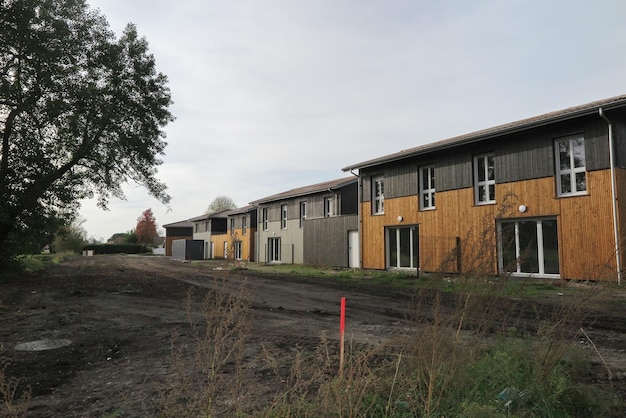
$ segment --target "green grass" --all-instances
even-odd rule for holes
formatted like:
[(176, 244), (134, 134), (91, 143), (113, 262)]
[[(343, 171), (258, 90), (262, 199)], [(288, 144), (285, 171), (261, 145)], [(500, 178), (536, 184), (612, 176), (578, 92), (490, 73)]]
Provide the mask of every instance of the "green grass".
[(56, 265), (76, 255), (70, 252), (62, 252), (64, 253), (45, 254), (25, 255), (18, 257), (18, 261), (23, 271), (30, 272), (40, 271), (51, 266)]

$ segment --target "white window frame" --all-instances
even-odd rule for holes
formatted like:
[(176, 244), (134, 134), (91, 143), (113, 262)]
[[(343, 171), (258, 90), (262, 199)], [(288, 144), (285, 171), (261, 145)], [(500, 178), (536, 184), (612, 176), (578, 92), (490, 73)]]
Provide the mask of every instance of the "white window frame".
[(371, 180), (371, 190), (372, 198), (371, 196), (372, 206), (372, 214), (377, 215), (384, 214), (384, 176), (373, 176)]
[(238, 240), (236, 242), (235, 240), (233, 244), (234, 250), (234, 259), (237, 260), (241, 260), (242, 258), (242, 242)]
[[(508, 273), (515, 277), (531, 277), (554, 278), (560, 278), (560, 274), (546, 273), (545, 268), (546, 263), (545, 258), (545, 252), (543, 234), (543, 221), (550, 220), (557, 222), (558, 229), (558, 220), (555, 218), (525, 218), (527, 219), (507, 220), (503, 220), (497, 224), (498, 244), (498, 268), (500, 273)], [(519, 228), (519, 222), (536, 222), (537, 261), (538, 261), (539, 272), (535, 273), (522, 272), (519, 257), (524, 250), (520, 247)], [(503, 263), (503, 251), (502, 223), (514, 223), (515, 239), (513, 243), (515, 252), (518, 259), (515, 265), (515, 271), (509, 272), (504, 271), (506, 266)]]
[(235, 218), (230, 218), (230, 231), (231, 235), (234, 235), (235, 233)]
[[(555, 140), (555, 156), (556, 178), (557, 196), (562, 197), (566, 196), (587, 195), (586, 159), (585, 161), (585, 146), (584, 137), (581, 135), (576, 135), (563, 138), (559, 138)], [(561, 168), (560, 149), (560, 144), (567, 142), (569, 157), (569, 167), (565, 168)], [(580, 140), (582, 143), (582, 155), (583, 165), (575, 168), (575, 157), (577, 156), (574, 152), (574, 142)], [(577, 190), (576, 175), (582, 173), (585, 177), (585, 190)], [(569, 176), (569, 180), (570, 192), (563, 192), (563, 176)]]
[(243, 216), (242, 217), (242, 235), (247, 235), (247, 216), (245, 215)]
[(334, 201), (333, 197), (324, 197), (324, 217), (330, 217), (334, 216), (334, 212), (333, 208), (334, 204), (333, 205)]
[(267, 207), (263, 207), (262, 210), (262, 227), (264, 231), (267, 231), (269, 228), (268, 209)]
[(281, 229), (285, 230), (286, 228), (287, 230), (287, 204), (282, 204), (280, 205), (281, 217)]
[[(493, 153), (474, 156), (474, 180), (475, 202), (476, 205), (484, 205), (496, 203), (495, 194), (495, 158)], [(491, 159), (494, 167), (493, 174), (493, 178), (489, 179), (489, 159)], [(481, 160), (483, 163), (484, 170), (483, 174), (485, 180), (480, 180), (480, 172), (479, 167)], [(481, 187), (486, 193), (480, 193)], [(490, 191), (493, 185), (493, 196)]]
[(268, 237), (267, 258), (267, 262), (281, 262), (281, 237)]
[[(436, 208), (435, 201), (434, 169), (434, 166), (430, 165), (428, 166), (424, 166), (419, 169), (420, 200), (420, 204), (419, 206), (421, 210), (432, 210)], [(428, 184), (428, 187), (424, 187), (425, 176)], [(427, 204), (425, 204), (425, 198), (427, 198)]]
[(306, 201), (301, 201), (299, 205), (300, 212), (299, 223), (299, 227), (302, 228), (303, 228), (304, 224), (304, 222), (306, 219)]

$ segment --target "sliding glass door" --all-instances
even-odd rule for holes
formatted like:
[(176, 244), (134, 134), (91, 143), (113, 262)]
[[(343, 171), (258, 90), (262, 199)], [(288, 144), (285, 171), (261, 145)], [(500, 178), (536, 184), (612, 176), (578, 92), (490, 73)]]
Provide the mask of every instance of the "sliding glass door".
[(417, 269), (419, 265), (418, 260), (418, 230), (417, 226), (411, 226), (409, 227), (392, 227), (386, 228), (386, 235), (388, 268), (409, 269)]
[(553, 277), (559, 277), (558, 233), (557, 228), (557, 221), (554, 217), (550, 219), (538, 219), (502, 221), (499, 224), (499, 266), (500, 272), (510, 273), (522, 276)]

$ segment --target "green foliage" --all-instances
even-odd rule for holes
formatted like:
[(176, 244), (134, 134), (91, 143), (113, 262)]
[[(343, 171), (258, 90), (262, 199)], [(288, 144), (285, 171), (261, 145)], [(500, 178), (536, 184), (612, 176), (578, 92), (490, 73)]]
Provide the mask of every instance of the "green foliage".
[(72, 252), (77, 254), (80, 253), (83, 247), (87, 243), (86, 237), (87, 233), (83, 226), (85, 219), (77, 219), (69, 225), (60, 227), (57, 232), (52, 245), (52, 250), (55, 252)]
[(61, 219), (66, 225), (76, 211), (79, 199), (98, 196), (100, 206), (105, 207), (110, 196), (123, 197), (122, 185), (129, 179), (145, 186), (152, 195), (166, 204), (169, 200), (165, 185), (154, 178), (165, 147), (163, 127), (174, 119), (168, 109), (171, 99), (166, 77), (156, 71), (154, 58), (149, 52), (146, 40), (140, 37), (133, 25), (128, 25), (121, 37), (117, 40), (100, 12), (89, 9), (84, 0), (8, 0), (0, 8), (0, 167), (0, 254), (5, 259), (16, 253), (13, 243), (27, 234), (45, 236), (46, 231), (55, 231), (49, 224)]
[(221, 195), (215, 198), (208, 207), (205, 213), (209, 214), (226, 210), (232, 210), (237, 208), (237, 206), (233, 200), (230, 197)]
[(148, 253), (151, 251), (147, 246), (139, 244), (90, 244), (83, 247), (81, 251), (87, 251), (91, 250), (94, 251), (94, 254), (137, 254)]

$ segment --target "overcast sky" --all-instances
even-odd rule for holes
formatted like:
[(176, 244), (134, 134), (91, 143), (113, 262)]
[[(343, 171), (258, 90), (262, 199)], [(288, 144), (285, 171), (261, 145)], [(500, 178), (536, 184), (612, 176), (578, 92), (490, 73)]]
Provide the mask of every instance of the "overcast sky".
[(228, 195), (241, 207), (254, 200), (293, 188), (346, 176), (341, 167), (409, 148), (536, 115), (626, 93), (626, 3), (622, 0), (474, 0), (470, 1), (404, 0), (88, 0), (90, 5), (101, 10), (118, 36), (130, 21), (148, 41), (159, 71), (167, 75), (175, 104), (171, 109), (177, 119), (166, 128), (168, 145), (158, 177), (168, 185), (172, 199), (170, 211), (135, 183), (126, 186), (127, 201), (111, 200), (109, 212), (97, 208), (94, 201), (83, 202), (82, 213), (89, 236), (101, 239), (132, 229), (144, 209), (152, 208), (159, 226), (201, 215), (216, 196)]

